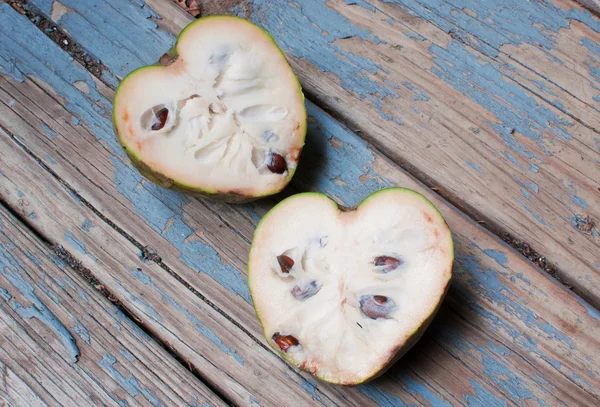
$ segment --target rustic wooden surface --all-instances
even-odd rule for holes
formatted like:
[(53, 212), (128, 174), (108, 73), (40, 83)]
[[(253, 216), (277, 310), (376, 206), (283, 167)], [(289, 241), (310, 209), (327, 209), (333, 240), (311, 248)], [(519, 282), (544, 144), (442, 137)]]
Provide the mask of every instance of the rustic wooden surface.
[(117, 308), (97, 292), (60, 258), (51, 251), (3, 207), (0, 207), (0, 314), (0, 355), (2, 374), (0, 400), (10, 406), (50, 406), (69, 401), (78, 406), (119, 405), (202, 405), (226, 406), (221, 399), (209, 390)]
[[(174, 34), (192, 19), (170, 1), (98, 0), (94, 2), (31, 0), (37, 9), (107, 67), (100, 78), (94, 78), (24, 17), (0, 3), (0, 156), (0, 194), (2, 202), (20, 214), (25, 222), (52, 243), (58, 243), (74, 254), (156, 339), (171, 349), (227, 401), (242, 405), (322, 404), (327, 405), (597, 405), (600, 394), (600, 316), (597, 310), (547, 276), (309, 101), (310, 129), (301, 167), (286, 195), (303, 190), (320, 190), (351, 206), (372, 191), (388, 185), (401, 185), (421, 190), (440, 208), (455, 234), (457, 252), (456, 277), (442, 311), (422, 342), (381, 380), (355, 389), (334, 388), (294, 372), (267, 348), (249, 300), (245, 279), (246, 256), (255, 222), (282, 196), (239, 207), (186, 198), (144, 182), (117, 147), (110, 124), (110, 101), (119, 79), (136, 67), (153, 62), (174, 43)], [(523, 125), (540, 126), (540, 112), (558, 108), (547, 105), (547, 91), (563, 106), (552, 123), (574, 137), (566, 141), (548, 130), (543, 139), (567, 152), (574, 145), (591, 160), (590, 139), (594, 126), (582, 121), (566, 127), (560, 118), (583, 112), (590, 124), (599, 118), (581, 89), (571, 89), (556, 78), (544, 78), (501, 49), (495, 54), (477, 49), (476, 30), (457, 39), (450, 27), (468, 25), (461, 19), (423, 19), (383, 2), (374, 7), (365, 2), (253, 2), (250, 8), (238, 2), (201, 2), (204, 11), (244, 13), (271, 31), (290, 56), (308, 94), (345, 121), (428, 184), (439, 186), (445, 196), (472, 213), (487, 213), (485, 218), (523, 238), (536, 235), (517, 207), (496, 202), (494, 196), (513, 201), (515, 173), (525, 185), (516, 190), (528, 212), (540, 209), (533, 195), (547, 193), (524, 178), (539, 174), (552, 178), (547, 190), (563, 200), (555, 182), (577, 167), (588, 181), (598, 172), (594, 162), (586, 167), (569, 154), (548, 156), (528, 158), (532, 165), (514, 151), (505, 156), (497, 124), (524, 112)], [(445, 49), (464, 47), (452, 65), (474, 54), (485, 69), (473, 87), (502, 100), (483, 104), (465, 88), (463, 94), (435, 73), (435, 44)], [(591, 299), (597, 276), (580, 267), (597, 253), (597, 236), (576, 231), (575, 236), (589, 236), (580, 253), (562, 250), (569, 267), (559, 267), (561, 274), (574, 280), (589, 275), (588, 291), (576, 286)], [(554, 232), (550, 236), (558, 245), (572, 239), (572, 229), (560, 229), (554, 218), (541, 218)], [(585, 200), (593, 220), (598, 198), (578, 184), (568, 193)], [(409, 108), (407, 103), (422, 113), (410, 117), (411, 139), (404, 139), (408, 131), (394, 121)], [(161, 259), (139, 259), (143, 245), (157, 251)], [(513, 96), (501, 93), (503, 81), (522, 89)], [(299, 29), (310, 30), (314, 43), (297, 38)], [(411, 83), (394, 86), (381, 77), (396, 81), (409, 74)], [(475, 136), (455, 131), (472, 125), (480, 131)], [(321, 23), (331, 28), (318, 39), (314, 33)], [(513, 217), (520, 231), (514, 232), (502, 218)], [(408, 161), (417, 158), (436, 165), (418, 167)], [(515, 162), (519, 172), (502, 164), (503, 157)], [(548, 232), (539, 230), (536, 239), (547, 243)], [(507, 102), (523, 97), (520, 110)], [(528, 138), (526, 149), (542, 148)], [(400, 62), (385, 61), (384, 55), (394, 55)], [(381, 90), (393, 88), (400, 100)], [(389, 19), (378, 21), (387, 6)], [(401, 22), (413, 28), (389, 28)], [(403, 47), (396, 55), (388, 44)], [(385, 42), (368, 46), (376, 37)], [(422, 2), (410, 2), (413, 11)]]
[(577, 228), (576, 216), (589, 216), (594, 223), (600, 222), (600, 73), (600, 20), (568, 0), (538, 1), (513, 0), (503, 1), (412, 0), (310, 1), (295, 2), (296, 6), (281, 7), (288, 2), (260, 0), (238, 4), (235, 10), (271, 31), (289, 57), (309, 97), (328, 108), (394, 161), (400, 163), (428, 185), (439, 188), (443, 196), (492, 229), (507, 232), (533, 246), (556, 266), (561, 276), (582, 295), (596, 304), (600, 304), (600, 235), (597, 229), (585, 231)]

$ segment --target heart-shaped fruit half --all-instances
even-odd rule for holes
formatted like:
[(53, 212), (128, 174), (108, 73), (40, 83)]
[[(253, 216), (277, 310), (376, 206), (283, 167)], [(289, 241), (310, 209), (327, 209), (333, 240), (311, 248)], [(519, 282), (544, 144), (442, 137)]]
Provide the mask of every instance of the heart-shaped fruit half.
[(286, 186), (295, 171), (306, 133), (306, 114), (303, 95), (298, 81), (286, 59), (272, 38), (262, 29), (243, 19), (229, 16), (214, 16), (196, 20), (182, 31), (174, 48), (160, 59), (160, 64), (141, 68), (128, 75), (119, 86), (114, 101), (113, 120), (117, 138), (139, 171), (150, 180), (162, 186), (210, 198), (239, 202), (279, 192)]
[(256, 311), (268, 341), (287, 361), (328, 382), (346, 385), (360, 384), (379, 375), (416, 342), (433, 317), (445, 294), (451, 278), (454, 251), (451, 233), (440, 213), (425, 197), (410, 189), (390, 188), (372, 194), (352, 211), (341, 210), (334, 201), (322, 194), (306, 193), (293, 196), (282, 201), (263, 218), (256, 230), (249, 258), (249, 284)]

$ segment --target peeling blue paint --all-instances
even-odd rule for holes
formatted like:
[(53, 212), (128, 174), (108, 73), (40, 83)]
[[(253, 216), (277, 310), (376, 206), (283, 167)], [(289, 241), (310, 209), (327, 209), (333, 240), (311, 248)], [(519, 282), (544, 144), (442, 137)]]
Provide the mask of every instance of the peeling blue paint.
[(600, 311), (595, 308), (589, 304), (584, 300), (578, 296), (575, 296), (575, 298), (585, 309), (588, 315), (589, 315), (593, 318), (600, 321)]
[(529, 168), (531, 172), (536, 173), (540, 172), (539, 171), (539, 167), (534, 164), (530, 162), (529, 164)]
[(489, 249), (485, 249), (484, 248), (483, 253), (495, 260), (498, 264), (504, 268), (507, 268), (506, 264), (508, 260), (508, 259), (505, 253), (500, 251)]
[(416, 88), (414, 85), (407, 81), (403, 81), (402, 83), (404, 87), (413, 92), (415, 95), (412, 100), (415, 101), (428, 101), (432, 98), (424, 92)]
[[(374, 156), (365, 142), (333, 119), (313, 104), (307, 102), (307, 110), (309, 117), (306, 144), (303, 156), (295, 176), (296, 183), (309, 190), (316, 190), (341, 199), (343, 204), (347, 206), (354, 206), (364, 199), (364, 197), (377, 190), (392, 185), (390, 181), (380, 176), (372, 167)], [(340, 142), (342, 148), (332, 148), (328, 142), (334, 138)], [(343, 186), (331, 180), (335, 179), (343, 180)]]
[(413, 407), (407, 404), (401, 399), (395, 396), (383, 391), (373, 383), (369, 383), (361, 385), (356, 388), (363, 394), (375, 402), (382, 407)]
[(0, 297), (1, 297), (7, 302), (8, 302), (12, 299), (12, 295), (5, 289), (1, 287), (0, 288)]
[(42, 281), (37, 281), (36, 286), (43, 292), (56, 304), (60, 304), (61, 302), (60, 300), (53, 291), (46, 286)]
[(51, 139), (55, 139), (57, 137), (55, 133), (53, 132), (51, 128), (44, 123), (42, 123), (41, 126), (45, 132)]
[(135, 397), (141, 394), (146, 400), (154, 406), (164, 406), (164, 404), (149, 391), (141, 386), (135, 377), (131, 377), (127, 378), (120, 373), (114, 366), (117, 362), (117, 360), (112, 354), (106, 353), (102, 360), (98, 362), (98, 365), (111, 375), (116, 382), (132, 397)]
[[(356, 37), (364, 41), (369, 41), (376, 45), (383, 41), (365, 30), (356, 27), (334, 10), (324, 6), (320, 0), (306, 0), (294, 7), (282, 7), (278, 4), (269, 0), (254, 0), (250, 2), (257, 9), (261, 10), (260, 17), (253, 15), (254, 22), (264, 27), (276, 38), (280, 47), (294, 56), (305, 59), (318, 68), (323, 72), (331, 72), (339, 77), (343, 88), (363, 99), (376, 94), (379, 101), (388, 98), (398, 98), (394, 92), (371, 78), (367, 74), (374, 75), (384, 67), (362, 56), (356, 55), (343, 49), (339, 44), (339, 40)], [(379, 105), (378, 112), (383, 114)], [(285, 20), (285, 24), (280, 23)]]
[(91, 340), (89, 332), (85, 326), (77, 319), (75, 317), (76, 324), (73, 328), (73, 329), (81, 339), (87, 343), (89, 345), (91, 344)]
[(357, 5), (363, 8), (372, 12), (376, 12), (376, 8), (364, 0), (346, 0), (346, 4), (349, 5)]
[(549, 87), (548, 86), (546, 81), (538, 80), (531, 80), (539, 89), (545, 93), (556, 97), (557, 95), (551, 91)]
[(27, 307), (13, 299), (9, 299), (11, 306), (22, 318), (27, 319), (36, 318), (54, 332), (67, 349), (70, 359), (73, 363), (77, 362), (80, 352), (72, 335), (66, 328), (38, 297), (35, 293), (35, 288), (28, 282), (24, 279), (20, 273), (23, 267), (19, 261), (4, 247), (0, 245), (0, 263), (2, 270), (0, 271), (5, 277), (20, 293), (24, 298), (31, 302), (31, 306)]
[(135, 361), (136, 359), (130, 352), (124, 349), (121, 349), (120, 352), (125, 358), (131, 362)]
[(89, 303), (89, 298), (86, 293), (82, 290), (81, 289), (78, 293), (79, 297), (83, 299), (86, 303)]
[(418, 399), (417, 395), (422, 398), (432, 406), (435, 407), (452, 407), (451, 404), (443, 400), (430, 389), (429, 388), (413, 379), (408, 373), (404, 372), (398, 377), (401, 381), (406, 387), (408, 392), (414, 396)]
[(197, 331), (199, 332), (213, 343), (225, 353), (231, 355), (236, 361), (242, 365), (244, 365), (244, 360), (235, 350), (225, 345), (217, 335), (209, 328), (205, 325), (196, 317), (186, 309), (177, 303), (172, 297), (167, 294), (160, 288), (154, 284), (149, 276), (139, 269), (132, 272), (135, 277), (145, 285), (149, 286), (160, 295), (162, 299), (187, 317), (194, 325)]
[(505, 407), (507, 406), (506, 402), (505, 402), (486, 389), (474, 379), (470, 378), (469, 381), (473, 387), (476, 395), (471, 395), (469, 394), (463, 395), (463, 399), (467, 402), (468, 407)]
[(544, 137), (544, 132), (550, 132), (562, 140), (568, 140), (573, 139), (566, 128), (572, 124), (551, 111), (543, 104), (539, 104), (537, 99), (528, 93), (518, 85), (504, 79), (504, 75), (496, 65), (487, 62), (483, 63), (462, 44), (457, 41), (450, 41), (445, 49), (433, 44), (428, 48), (434, 55), (433, 59), (437, 66), (433, 67), (431, 71), (440, 78), (451, 85), (467, 97), (484, 107), (495, 115), (502, 123), (488, 123), (503, 139), (505, 144), (515, 152), (528, 159), (537, 157), (533, 152), (515, 138), (515, 132), (532, 140), (546, 155), (551, 155)]
[(17, 66), (17, 61), (8, 57), (8, 58), (4, 55), (0, 55), (0, 73), (7, 75), (19, 82), (22, 83), (24, 82), (24, 77), (22, 73)]
[(82, 224), (81, 227), (85, 232), (89, 232), (93, 225), (90, 220), (86, 219)]
[(569, 218), (571, 223), (575, 229), (581, 232), (588, 233), (595, 237), (600, 236), (600, 233), (596, 227), (591, 224), (590, 219), (586, 217), (577, 214)]
[(551, 228), (551, 225), (546, 221), (538, 214), (534, 211), (523, 201), (519, 198), (515, 198), (517, 202), (518, 202), (523, 206), (525, 210), (531, 214), (538, 222), (539, 223), (543, 225)]
[(563, 185), (566, 187), (568, 194), (569, 197), (573, 202), (575, 204), (581, 208), (587, 208), (588, 206), (587, 202), (581, 197), (577, 194), (577, 189), (576, 189), (574, 181), (570, 179), (566, 180), (568, 181), (563, 181)]
[(64, 238), (67, 243), (74, 249), (78, 252), (83, 255), (85, 255), (91, 258), (95, 261), (98, 260), (89, 252), (88, 252), (84, 244), (77, 239), (73, 234), (72, 232), (67, 230), (64, 234)]
[(507, 152), (504, 152), (505, 157), (512, 163), (516, 166), (522, 169), (523, 168), (521, 165), (514, 156)]
[(326, 405), (326, 404), (322, 402), (322, 400), (320, 396), (317, 392), (317, 383), (313, 380), (305, 378), (301, 376), (302, 383), (301, 384), (304, 389), (305, 390), (315, 399), (321, 402), (321, 404)]
[(409, 32), (404, 32), (404, 33), (408, 38), (415, 39), (419, 41), (424, 41), (428, 40), (424, 37), (417, 33), (408, 31)]
[(531, 196), (529, 192), (522, 188), (520, 188), (520, 190), (523, 196), (527, 199), (529, 199)]
[[(568, 28), (571, 20), (581, 21), (596, 31), (600, 31), (600, 23), (589, 12), (576, 9), (565, 10), (547, 1), (524, 2), (519, 0), (514, 0), (482, 2), (478, 0), (445, 1), (441, 0), (383, 0), (387, 3), (401, 4), (408, 9), (415, 15), (434, 24), (446, 32), (455, 34), (472, 47), (488, 55), (494, 55), (490, 48), (497, 51), (504, 45), (511, 44), (516, 46), (525, 43), (548, 50), (553, 48), (555, 40), (550, 33), (556, 33), (562, 28)], [(476, 14), (475, 18), (466, 13), (467, 8)]]
[[(148, 7), (143, 7), (144, 3), (136, 5), (128, 1), (121, 1), (111, 7), (107, 7), (101, 3), (90, 3), (84, 0), (63, 0), (59, 2), (70, 9), (56, 23), (68, 32), (77, 32), (78, 42), (85, 43), (88, 50), (91, 54), (100, 57), (105, 65), (111, 68), (112, 73), (121, 78), (137, 67), (156, 61), (160, 55), (168, 50), (174, 43), (174, 38), (168, 32), (158, 29), (157, 23), (150, 18), (157, 15)], [(44, 10), (41, 6), (45, 0), (30, 0), (30, 4), (35, 5)], [(119, 47), (119, 53), (114, 52), (115, 47)], [(45, 12), (46, 16), (50, 16), (51, 11)], [(111, 85), (116, 86), (117, 82), (113, 80)], [(101, 13), (97, 8), (102, 8)], [(135, 24), (130, 23), (135, 20)]]
[(533, 183), (529, 183), (521, 179), (520, 177), (516, 176), (515, 179), (518, 183), (527, 188), (536, 194), (539, 193), (539, 188), (537, 184)]
[(471, 290), (467, 290), (457, 279), (453, 285), (460, 293), (473, 302), (469, 305), (483, 316), (491, 320), (495, 325), (509, 333), (519, 345), (538, 355), (550, 363), (555, 363), (538, 349), (533, 338), (481, 307), (477, 305), (479, 299), (468, 292), (473, 291), (493, 302), (501, 305), (514, 316), (525, 323), (529, 327), (544, 335), (550, 339), (561, 342), (571, 349), (575, 348), (569, 337), (558, 329), (547, 322), (539, 319), (533, 311), (512, 298), (518, 298), (511, 289), (500, 281), (497, 271), (490, 268), (485, 269), (478, 263), (476, 258), (472, 256), (465, 256), (457, 251), (456, 256), (457, 263), (468, 271), (470, 279), (466, 283), (470, 285)]
[(484, 173), (482, 169), (476, 164), (470, 161), (465, 161), (466, 163), (478, 172), (483, 174)]

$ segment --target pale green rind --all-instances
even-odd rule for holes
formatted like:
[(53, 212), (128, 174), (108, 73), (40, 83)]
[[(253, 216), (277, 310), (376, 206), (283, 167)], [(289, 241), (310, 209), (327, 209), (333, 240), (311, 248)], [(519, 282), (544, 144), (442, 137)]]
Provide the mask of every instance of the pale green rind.
[[(113, 105), (113, 127), (119, 143), (130, 159), (133, 165), (144, 177), (162, 187), (197, 197), (223, 201), (231, 203), (245, 203), (281, 192), (289, 183), (295, 174), (297, 167), (289, 169), (286, 183), (280, 188), (261, 195), (249, 196), (232, 193), (224, 193), (213, 190), (193, 186), (181, 181), (168, 178), (146, 165), (136, 153), (124, 141), (120, 134), (116, 119), (119, 106), (120, 91), (124, 83), (131, 77), (149, 69), (164, 69), (169, 66), (157, 63), (136, 69), (123, 78), (115, 93)], [(303, 124), (303, 130), (301, 142), (302, 147), (304, 146), (307, 130), (305, 99), (299, 79), (294, 73), (289, 62), (271, 34), (260, 27), (247, 20), (237, 16), (217, 15), (200, 18), (190, 23), (181, 31), (174, 46), (164, 55), (169, 59), (176, 59), (179, 54), (177, 47), (185, 32), (193, 26), (209, 20), (222, 18), (245, 22), (258, 28), (269, 38), (286, 62), (296, 81), (301, 98), (305, 119)]]
[[(410, 349), (417, 343), (433, 319), (442, 303), (449, 288), (452, 276), (452, 267), (444, 292), (440, 297), (436, 308), (417, 330), (391, 355), (389, 362), (378, 371), (371, 376), (356, 382), (350, 383), (341, 383), (328, 380), (318, 375), (313, 375), (317, 378), (328, 383), (346, 386), (355, 386), (366, 383), (382, 375)], [(326, 199), (339, 210), (342, 210), (335, 201), (324, 194), (315, 192), (307, 192), (294, 195), (283, 200), (273, 207), (261, 220), (258, 224), (255, 230), (248, 260), (248, 282), (251, 296), (254, 304), (255, 302), (250, 283), (252, 276), (251, 263), (252, 265), (252, 255), (255, 241), (263, 223), (271, 214), (291, 200), (301, 197), (312, 196)], [(345, 210), (355, 210), (375, 196), (387, 193), (396, 193), (400, 192), (412, 195), (422, 199), (424, 203), (434, 209), (438, 216), (444, 223), (448, 227), (442, 215), (435, 205), (424, 196), (416, 191), (407, 188), (397, 187), (390, 187), (374, 192), (368, 196), (358, 205), (354, 208), (344, 209)], [(300, 364), (295, 361), (284, 352), (283, 353), (268, 334), (260, 316), (258, 309), (254, 306), (255, 312), (260, 323), (263, 329), (263, 333), (267, 341), (274, 350), (285, 360), (291, 365), (301, 368)], [(454, 260), (454, 244), (452, 238), (448, 241), (452, 264)]]

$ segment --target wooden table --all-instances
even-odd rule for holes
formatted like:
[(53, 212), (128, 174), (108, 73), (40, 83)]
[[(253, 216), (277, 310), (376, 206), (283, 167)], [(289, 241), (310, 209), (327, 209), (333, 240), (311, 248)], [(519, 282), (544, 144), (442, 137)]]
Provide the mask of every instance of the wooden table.
[[(0, 0), (0, 398), (8, 406), (164, 405), (347, 406), (463, 405), (470, 406), (600, 406), (600, 225), (600, 57), (600, 18), (571, 0), (257, 0), (249, 1), (87, 0)], [(354, 388), (331, 387), (291, 368), (269, 349), (253, 311), (246, 283), (246, 261), (253, 230), (263, 214), (284, 197), (307, 189), (325, 192), (344, 205), (354, 205), (371, 192), (393, 184), (418, 189), (436, 204), (453, 230), (456, 249), (455, 276), (448, 297), (424, 338), (380, 380)], [(243, 15), (270, 31), (299, 75), (307, 98), (309, 131), (301, 166), (284, 194), (245, 205), (230, 205), (185, 197), (148, 183), (133, 169), (116, 142), (111, 126), (111, 103), (118, 80), (137, 67), (155, 62), (198, 11), (203, 15), (226, 13)]]

